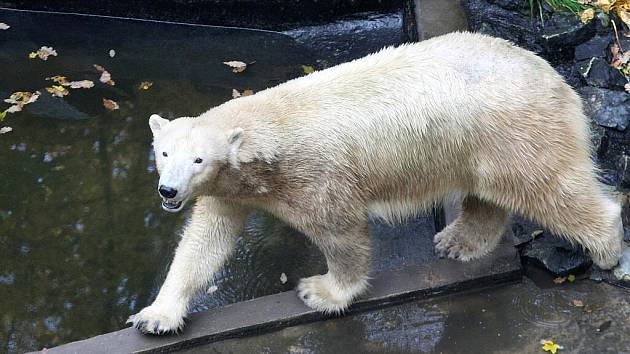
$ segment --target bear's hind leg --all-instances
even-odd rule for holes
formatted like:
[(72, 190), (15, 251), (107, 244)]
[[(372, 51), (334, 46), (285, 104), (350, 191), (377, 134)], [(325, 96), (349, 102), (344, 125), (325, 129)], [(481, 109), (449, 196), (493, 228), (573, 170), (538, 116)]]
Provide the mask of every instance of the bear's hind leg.
[(370, 254), (370, 241), (367, 228), (367, 222), (358, 225), (338, 234), (330, 234), (326, 232), (308, 232), (309, 236), (325, 255), (328, 267), (328, 273), (301, 279), (297, 288), (298, 295), (308, 307), (327, 313), (339, 313), (346, 309), (356, 297), (367, 289)]
[(462, 204), (462, 210), (459, 216), (443, 230), (435, 235), (434, 240), (436, 251), (443, 256), (463, 261), (467, 261), (479, 258), (491, 252), (496, 247), (505, 231), (509, 221), (509, 215), (507, 211), (491, 203), (481, 200), (475, 196), (469, 195), (464, 200)]
[(596, 264), (603, 269), (610, 269), (618, 263), (622, 250), (623, 230), (620, 205), (603, 191), (603, 187), (593, 178), (586, 178), (579, 176), (574, 176), (566, 179), (555, 192), (538, 193), (538, 200), (532, 201), (527, 211), (533, 219), (557, 234), (561, 235), (571, 242), (582, 246), (589, 251), (591, 257)]

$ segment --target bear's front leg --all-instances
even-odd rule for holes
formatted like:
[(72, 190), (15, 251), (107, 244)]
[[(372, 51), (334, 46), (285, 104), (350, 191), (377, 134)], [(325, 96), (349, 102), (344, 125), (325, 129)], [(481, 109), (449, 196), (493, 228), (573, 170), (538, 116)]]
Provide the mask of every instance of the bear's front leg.
[(176, 251), (174, 259), (164, 283), (158, 295), (153, 304), (145, 308), (138, 313), (129, 317), (127, 323), (131, 323), (143, 333), (161, 334), (180, 331), (184, 324), (184, 319), (187, 314), (189, 301), (200, 290), (206, 286), (234, 249), (236, 237), (242, 231), (247, 215), (247, 210), (241, 207), (223, 202), (209, 197), (200, 197), (194, 207), (192, 217), (186, 228)]
[(322, 231), (314, 230), (307, 234), (325, 255), (328, 267), (328, 273), (301, 279), (297, 288), (298, 295), (308, 307), (327, 313), (339, 313), (346, 309), (356, 297), (366, 290), (369, 269), (370, 255), (370, 241), (367, 228), (367, 221), (359, 225), (337, 232)]

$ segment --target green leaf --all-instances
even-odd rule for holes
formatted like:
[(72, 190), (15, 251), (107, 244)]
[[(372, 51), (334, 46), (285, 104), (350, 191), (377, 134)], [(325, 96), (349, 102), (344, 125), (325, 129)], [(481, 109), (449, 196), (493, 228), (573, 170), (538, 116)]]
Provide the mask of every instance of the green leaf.
[(314, 72), (315, 70), (312, 66), (304, 65), (302, 65), (303, 72), (306, 74), (310, 74)]
[(7, 112), (6, 114), (6, 111), (2, 111), (1, 113), (0, 111), (0, 121), (3, 121), (6, 116)]
[(570, 274), (571, 275), (568, 275), (567, 279), (569, 282), (573, 282), (577, 279), (576, 278), (574, 275)]

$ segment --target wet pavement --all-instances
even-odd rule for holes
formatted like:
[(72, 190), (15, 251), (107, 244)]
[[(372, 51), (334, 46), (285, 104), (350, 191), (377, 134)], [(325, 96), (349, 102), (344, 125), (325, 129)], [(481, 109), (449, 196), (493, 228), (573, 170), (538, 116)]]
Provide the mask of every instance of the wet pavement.
[(630, 290), (586, 280), (556, 285), (549, 278), (538, 285), (526, 277), (523, 283), (484, 290), (479, 292), (458, 294), (427, 301), (414, 302), (337, 319), (297, 326), (275, 332), (247, 338), (232, 339), (188, 350), (182, 353), (428, 353), (544, 353), (540, 340), (550, 340), (564, 347), (558, 353), (630, 353)]
[[(303, 65), (319, 68), (362, 55), (401, 41), (401, 15), (366, 15), (363, 27), (359, 18), (353, 18), (349, 24), (338, 23), (341, 53), (324, 54), (281, 33), (203, 26), (177, 25), (146, 21), (0, 10), (0, 21), (12, 27), (0, 33), (0, 97), (5, 98), (15, 91), (42, 91), (42, 96), (19, 113), (8, 114), (0, 126), (11, 126), (14, 130), (0, 137), (0, 352), (14, 353), (49, 347), (123, 328), (126, 318), (150, 303), (164, 279), (187, 212), (175, 215), (162, 212), (155, 188), (157, 180), (147, 119), (154, 112), (169, 118), (198, 114), (232, 98), (232, 89), (258, 91), (304, 74)], [(197, 311), (292, 289), (300, 277), (325, 272), (323, 256), (301, 235), (267, 214), (255, 214), (238, 242), (237, 252), (215, 280), (216, 292), (198, 297), (193, 307)], [(392, 269), (432, 259), (433, 220), (427, 215), (395, 229), (375, 222), (370, 227), (375, 241), (375, 270)], [(60, 74), (71, 80), (94, 80), (95, 88), (71, 90), (65, 98), (52, 97), (43, 89), (53, 84), (44, 78)], [(59, 53), (46, 61), (28, 58), (28, 53), (49, 45)], [(250, 64), (244, 73), (234, 74), (221, 62), (236, 59)], [(93, 64), (103, 65), (111, 74), (116, 86), (103, 85)], [(114, 99), (121, 107), (116, 112), (103, 109), (102, 98)], [(356, 30), (370, 40), (354, 46), (347, 43)], [(301, 41), (316, 40), (313, 27), (301, 32), (311, 36)], [(147, 91), (138, 87), (143, 80), (154, 83)], [(334, 38), (326, 31), (326, 44), (334, 48)], [(282, 272), (288, 279), (282, 283)]]

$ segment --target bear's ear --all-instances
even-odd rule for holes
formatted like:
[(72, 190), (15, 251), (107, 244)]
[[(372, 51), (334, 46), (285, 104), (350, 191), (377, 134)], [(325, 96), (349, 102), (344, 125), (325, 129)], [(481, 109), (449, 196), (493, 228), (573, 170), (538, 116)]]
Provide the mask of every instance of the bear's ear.
[(239, 163), (238, 154), (241, 144), (242, 144), (243, 130), (242, 128), (236, 128), (230, 132), (228, 139), (228, 146), (229, 154), (228, 158), (231, 164), (238, 167)]
[(168, 120), (156, 114), (152, 114), (149, 118), (149, 125), (151, 129), (154, 136), (156, 136), (162, 128), (165, 125), (169, 122)]

